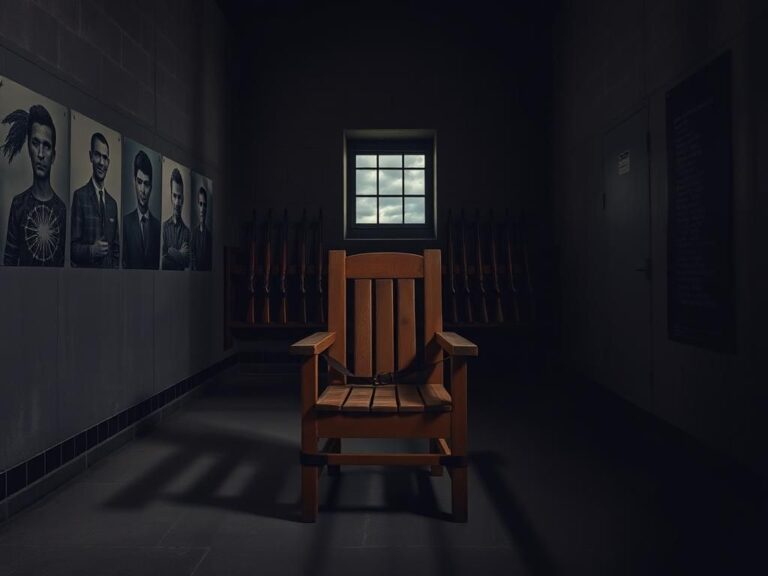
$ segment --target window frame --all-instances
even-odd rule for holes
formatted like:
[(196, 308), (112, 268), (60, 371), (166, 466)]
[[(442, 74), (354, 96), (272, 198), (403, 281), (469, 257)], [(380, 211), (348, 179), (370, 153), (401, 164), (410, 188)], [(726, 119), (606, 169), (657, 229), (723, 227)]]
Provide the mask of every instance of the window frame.
[[(433, 131), (404, 131), (345, 131), (344, 170), (344, 179), (345, 239), (398, 239), (407, 240), (436, 238), (436, 180), (435, 176), (436, 154), (436, 139)], [(425, 222), (396, 224), (368, 223), (363, 224), (355, 222), (356, 208), (356, 171), (355, 158), (356, 154), (425, 154)], [(404, 195), (387, 196), (393, 198), (416, 197)], [(377, 186), (377, 195), (369, 197), (381, 198)]]

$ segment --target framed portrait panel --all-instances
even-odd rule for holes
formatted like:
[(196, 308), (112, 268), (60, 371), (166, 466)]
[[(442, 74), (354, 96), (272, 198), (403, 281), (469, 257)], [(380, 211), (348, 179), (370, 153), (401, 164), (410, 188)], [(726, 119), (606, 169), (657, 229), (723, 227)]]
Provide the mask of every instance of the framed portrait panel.
[(118, 268), (120, 264), (121, 191), (122, 185), (122, 138), (119, 133), (73, 110), (71, 114), (70, 181), (71, 196), (70, 213), (70, 258), (72, 267), (109, 268)]
[(68, 235), (70, 114), (68, 108), (45, 97), (5, 77), (0, 77), (0, 253), (5, 266), (31, 266), (62, 267), (69, 256)]
[(191, 210), (193, 199), (191, 173), (188, 168), (166, 157), (162, 157), (162, 214), (161, 237), (161, 270), (189, 270), (191, 262)]
[(127, 138), (123, 142), (122, 197), (122, 267), (128, 269), (160, 269), (160, 248), (162, 208), (162, 162), (160, 154), (137, 142)]
[(193, 204), (192, 208), (191, 261), (191, 270), (210, 271), (212, 267), (213, 239), (213, 184), (211, 179), (193, 172), (192, 176)]

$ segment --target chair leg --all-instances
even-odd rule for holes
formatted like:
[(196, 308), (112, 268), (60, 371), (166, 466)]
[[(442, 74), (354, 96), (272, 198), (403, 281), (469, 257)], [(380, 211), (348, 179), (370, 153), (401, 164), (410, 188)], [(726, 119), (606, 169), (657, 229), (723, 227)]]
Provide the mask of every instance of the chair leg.
[[(340, 465), (327, 465), (328, 476), (338, 476), (340, 473)], [(333, 451), (335, 453), (341, 453), (341, 438), (333, 438), (334, 442)]]
[[(443, 475), (443, 466), (439, 465), (435, 465), (430, 467), (430, 474), (434, 477), (438, 477)], [(439, 453), (439, 449), (437, 443), (437, 439), (430, 439), (430, 453)]]
[(318, 468), (313, 466), (302, 466), (302, 522), (315, 522), (318, 514)]
[(467, 467), (456, 467), (451, 470), (452, 486), (452, 509), (454, 521), (459, 522), (467, 522), (468, 518), (468, 482)]

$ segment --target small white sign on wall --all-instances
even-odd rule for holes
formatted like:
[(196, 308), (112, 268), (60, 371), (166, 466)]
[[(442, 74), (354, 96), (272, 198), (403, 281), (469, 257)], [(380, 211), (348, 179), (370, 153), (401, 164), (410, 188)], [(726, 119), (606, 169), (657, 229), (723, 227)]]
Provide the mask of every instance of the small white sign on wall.
[(630, 151), (626, 150), (618, 154), (618, 175), (624, 175), (630, 172)]

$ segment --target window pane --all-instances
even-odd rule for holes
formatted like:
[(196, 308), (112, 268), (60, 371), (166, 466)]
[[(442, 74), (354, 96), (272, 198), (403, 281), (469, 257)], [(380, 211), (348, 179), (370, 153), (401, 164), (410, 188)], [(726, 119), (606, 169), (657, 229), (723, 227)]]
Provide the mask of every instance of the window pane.
[(404, 222), (410, 224), (425, 224), (425, 199), (422, 197), (412, 197), (410, 198), (405, 198), (405, 211)]
[(356, 172), (356, 195), (376, 195), (376, 170), (358, 169)]
[(405, 168), (425, 168), (425, 155), (405, 155)]
[(402, 170), (379, 170), (379, 195), (402, 195)]
[(376, 155), (356, 155), (356, 168), (376, 168)]
[(401, 198), (385, 198), (379, 197), (379, 224), (398, 224), (402, 223), (402, 202)]
[(405, 195), (425, 195), (425, 170), (405, 170)]
[(356, 207), (355, 222), (359, 224), (376, 224), (376, 197), (360, 198), (360, 197), (356, 199)]
[(384, 168), (402, 168), (402, 155), (379, 155), (379, 167)]

